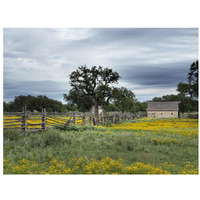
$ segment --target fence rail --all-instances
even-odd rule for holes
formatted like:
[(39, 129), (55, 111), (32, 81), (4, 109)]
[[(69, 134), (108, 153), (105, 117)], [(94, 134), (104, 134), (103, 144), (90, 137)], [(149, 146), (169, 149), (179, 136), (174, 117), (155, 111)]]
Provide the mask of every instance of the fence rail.
[(198, 119), (198, 112), (186, 112), (184, 113), (180, 113), (180, 118), (187, 118), (194, 119)]
[[(12, 113), (6, 112), (4, 114), (4, 118), (3, 125), (4, 129), (20, 129), (24, 132), (44, 131), (49, 127), (53, 127), (51, 126), (58, 127), (64, 129), (71, 124), (86, 125), (84, 124), (95, 125), (115, 124), (121, 122), (119, 121), (131, 120), (136, 118), (140, 118), (148, 116), (146, 112), (131, 113), (110, 112), (106, 113), (106, 117), (101, 114), (100, 113), (98, 122), (97, 123), (94, 114), (87, 112), (83, 113), (79, 112), (69, 112), (65, 113), (53, 112), (46, 112), (46, 108), (43, 108), (41, 112), (33, 113), (30, 112), (26, 110), (25, 106), (22, 111), (23, 112), (10, 112)], [(198, 118), (198, 113), (181, 113), (180, 116), (182, 118)]]
[[(32, 117), (31, 119), (31, 114), (29, 111), (28, 113), (25, 106), (20, 114), (19, 112), (13, 113), (15, 112), (7, 113), (9, 112), (4, 113), (4, 120), (3, 125), (4, 129), (19, 129), (23, 132), (29, 133), (27, 132), (45, 131), (46, 129), (46, 109), (44, 108), (42, 109), (41, 116), (38, 115), (38, 117)], [(41, 120), (41, 122), (39, 123), (34, 123), (35, 120)], [(13, 115), (16, 116), (18, 117), (13, 117)], [(31, 129), (30, 127), (31, 125)]]
[(110, 112), (105, 116), (99, 115), (99, 119), (97, 123), (95, 116), (91, 113), (87, 112), (83, 113), (79, 112), (71, 112), (65, 113), (49, 112), (47, 113), (45, 108), (43, 108), (41, 112), (33, 113), (30, 112), (26, 110), (25, 106), (20, 114), (19, 112), (15, 113), (14, 112), (8, 113), (9, 112), (4, 113), (4, 123), (3, 125), (5, 129), (10, 128), (19, 128), (24, 132), (45, 131), (48, 125), (48, 127), (53, 126), (63, 128), (65, 128), (70, 124), (86, 125), (85, 124), (95, 125), (99, 124), (104, 125), (107, 123), (112, 123), (110, 124), (118, 123), (121, 121), (144, 117), (146, 116), (146, 112), (141, 112), (133, 114), (134, 113), (128, 113)]

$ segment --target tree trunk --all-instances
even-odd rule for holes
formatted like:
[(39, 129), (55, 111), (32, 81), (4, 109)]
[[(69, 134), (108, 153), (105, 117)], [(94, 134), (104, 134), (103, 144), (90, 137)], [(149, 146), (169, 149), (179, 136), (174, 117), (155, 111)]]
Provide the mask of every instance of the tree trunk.
[(124, 121), (124, 111), (122, 111), (122, 121)]
[(103, 106), (102, 111), (102, 117), (105, 117), (105, 110), (106, 110)]

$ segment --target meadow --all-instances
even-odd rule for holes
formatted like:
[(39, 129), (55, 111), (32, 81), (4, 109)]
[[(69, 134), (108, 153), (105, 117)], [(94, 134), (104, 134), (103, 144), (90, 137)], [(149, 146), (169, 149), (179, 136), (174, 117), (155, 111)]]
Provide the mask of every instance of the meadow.
[(14, 129), (4, 129), (4, 174), (198, 174), (198, 119), (165, 119), (143, 118), (124, 122), (119, 124), (112, 125), (108, 123), (107, 126), (77, 125), (70, 125), (64, 132), (52, 127), (41, 133), (30, 133), (27, 135)]

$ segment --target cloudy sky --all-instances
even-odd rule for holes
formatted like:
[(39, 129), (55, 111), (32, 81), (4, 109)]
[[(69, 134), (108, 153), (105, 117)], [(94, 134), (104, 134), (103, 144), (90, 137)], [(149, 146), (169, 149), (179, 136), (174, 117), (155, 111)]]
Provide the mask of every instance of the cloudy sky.
[(192, 28), (176, 28), (169, 29), (157, 28), (97, 28), (86, 29), (81, 28), (69, 29), (37, 29), (27, 28), (23, 29), (19, 28), (4, 29), (4, 69), (3, 73), (4, 85), (4, 101), (8, 102), (14, 99), (15, 96), (22, 95), (45, 95), (50, 98), (58, 100), (63, 102), (63, 94), (70, 90), (69, 81), (69, 74), (79, 66), (83, 65), (92, 66), (101, 66), (111, 68), (119, 73), (121, 78), (117, 87), (126, 87), (134, 92), (139, 101), (151, 100), (155, 95), (157, 97), (168, 94), (176, 94), (176, 87), (179, 82), (183, 81), (187, 81), (187, 75), (191, 63), (198, 59), (198, 29)]

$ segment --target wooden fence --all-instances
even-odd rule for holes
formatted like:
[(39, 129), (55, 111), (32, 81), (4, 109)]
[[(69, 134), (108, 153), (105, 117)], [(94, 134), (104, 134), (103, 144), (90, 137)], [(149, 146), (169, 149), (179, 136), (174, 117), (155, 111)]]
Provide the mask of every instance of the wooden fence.
[[(41, 115), (34, 115), (34, 119), (30, 119), (31, 116), (29, 111), (28, 113), (25, 106), (20, 114), (20, 112), (14, 113), (4, 113), (4, 117), (9, 117), (4, 119), (3, 125), (5, 129), (19, 129), (23, 132), (28, 132), (45, 131), (46, 129), (46, 124), (47, 126), (46, 119), (46, 110), (44, 107), (42, 110)], [(35, 123), (34, 124), (34, 120), (37, 120), (42, 121), (39, 123)], [(12, 117), (13, 116), (15, 117)], [(32, 122), (29, 122), (30, 121)], [(32, 128), (29, 128), (30, 127)]]
[(129, 120), (137, 118), (145, 117), (146, 116), (146, 112), (132, 113), (108, 112), (106, 116), (99, 115), (99, 119), (97, 123), (96, 120), (93, 114), (88, 112), (84, 113), (78, 112), (58, 113), (54, 112), (49, 112), (47, 113), (45, 108), (42, 109), (42, 112), (34, 112), (32, 113), (26, 110), (26, 107), (24, 107), (22, 112), (10, 113), (4, 113), (4, 128), (17, 128), (22, 130), (20, 131), (26, 132), (45, 131), (47, 128), (52, 126), (62, 128), (60, 129), (64, 129), (70, 124), (76, 124), (83, 125), (87, 124), (92, 125), (102, 125), (119, 123), (121, 121)]
[(194, 119), (198, 119), (198, 112), (186, 112), (184, 113), (180, 113), (180, 118), (187, 118)]

